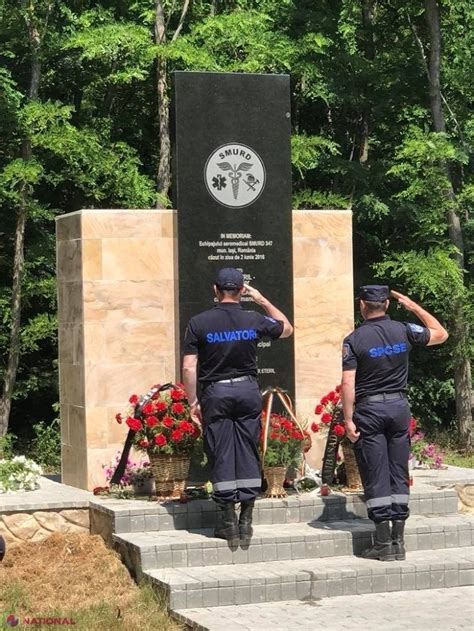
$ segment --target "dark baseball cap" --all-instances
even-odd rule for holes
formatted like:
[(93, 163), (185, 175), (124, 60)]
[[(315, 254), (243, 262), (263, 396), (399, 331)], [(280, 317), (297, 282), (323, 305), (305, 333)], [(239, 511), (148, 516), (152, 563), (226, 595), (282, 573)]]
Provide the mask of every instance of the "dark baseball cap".
[(390, 290), (388, 286), (382, 285), (368, 285), (360, 287), (357, 298), (365, 301), (382, 302), (390, 298)]
[(227, 268), (223, 268), (219, 270), (216, 276), (215, 282), (216, 286), (220, 289), (239, 289), (243, 288), (244, 284), (244, 280), (243, 275), (240, 271), (234, 268), (229, 267)]

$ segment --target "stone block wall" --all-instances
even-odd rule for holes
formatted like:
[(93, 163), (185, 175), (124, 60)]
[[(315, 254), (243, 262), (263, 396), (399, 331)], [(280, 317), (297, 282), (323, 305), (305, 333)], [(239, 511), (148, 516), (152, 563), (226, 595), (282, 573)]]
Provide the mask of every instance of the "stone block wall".
[(43, 510), (24, 512), (3, 513), (0, 517), (0, 535), (4, 537), (8, 548), (26, 542), (38, 543), (48, 538), (54, 532), (69, 533), (88, 533), (90, 528), (89, 508), (83, 509), (65, 509), (57, 511)]
[(123, 408), (132, 392), (145, 389), (163, 377), (175, 380), (178, 360), (177, 337), (177, 314), (174, 307), (177, 303), (176, 212), (171, 210), (80, 210), (57, 218), (57, 252), (60, 388), (62, 443), (62, 482), (86, 489), (104, 484), (102, 465), (110, 461), (124, 442), (127, 429), (114, 421), (115, 414)]

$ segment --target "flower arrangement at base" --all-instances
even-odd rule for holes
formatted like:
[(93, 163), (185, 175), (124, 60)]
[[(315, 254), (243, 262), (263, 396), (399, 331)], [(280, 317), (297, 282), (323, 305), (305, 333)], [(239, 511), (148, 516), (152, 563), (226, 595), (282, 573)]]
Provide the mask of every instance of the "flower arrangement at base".
[[(341, 387), (339, 384), (335, 389), (323, 396), (315, 408), (315, 414), (320, 416), (320, 423), (313, 422), (310, 429), (314, 432), (327, 431), (328, 435), (328, 442), (332, 441), (337, 450), (341, 447), (343, 458), (341, 459), (338, 450), (336, 456), (336, 461), (340, 463), (339, 468), (343, 467), (344, 473), (345, 483), (348, 489), (353, 490), (358, 490), (362, 488), (362, 484), (352, 444), (346, 436), (342, 406), (340, 395)], [(343, 471), (338, 471), (338, 478)]]
[(0, 459), (0, 493), (11, 493), (21, 491), (29, 491), (39, 488), (39, 478), (43, 472), (41, 467), (32, 460), (23, 456), (15, 456), (10, 459)]
[[(146, 487), (153, 479), (153, 475), (148, 458), (144, 458), (134, 462), (131, 458), (128, 458), (124, 473), (120, 481), (120, 487), (128, 487), (133, 486), (135, 490), (142, 490), (142, 487)], [(109, 485), (116, 468), (119, 463), (121, 455), (120, 450), (116, 455), (114, 461), (107, 465), (102, 465), (105, 475), (106, 483)]]
[[(289, 467), (298, 468), (301, 462), (302, 454), (311, 448), (311, 437), (305, 430), (301, 430), (292, 419), (272, 412), (269, 420), (266, 449), (264, 453), (264, 473), (268, 486), (265, 497), (285, 497), (287, 494), (283, 486), (287, 471)], [(262, 448), (265, 437), (266, 413), (265, 410), (262, 414), (262, 425), (261, 438)]]
[[(124, 422), (134, 432), (133, 444), (136, 449), (147, 453), (150, 460), (150, 467), (155, 478), (157, 495), (178, 496), (184, 492), (192, 452), (200, 436), (199, 426), (191, 419), (189, 406), (182, 383), (162, 391), (159, 385), (152, 387), (147, 395), (140, 397), (134, 394), (129, 399), (130, 406)], [(117, 423), (122, 423), (124, 419), (121, 414), (116, 414)]]
[(415, 460), (415, 468), (419, 468), (442, 469), (447, 467), (443, 464), (443, 459), (444, 453), (436, 444), (427, 442), (424, 432), (418, 429), (418, 423), (416, 419), (412, 417), (410, 421), (411, 461)]

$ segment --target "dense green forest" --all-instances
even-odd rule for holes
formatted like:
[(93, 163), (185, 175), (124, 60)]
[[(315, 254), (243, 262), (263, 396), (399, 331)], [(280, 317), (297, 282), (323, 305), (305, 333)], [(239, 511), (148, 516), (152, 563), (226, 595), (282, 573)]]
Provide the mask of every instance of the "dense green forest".
[(353, 208), (356, 285), (375, 277), (420, 300), (448, 326), (450, 342), (436, 350), (418, 352), (413, 360), (411, 398), (414, 410), (426, 429), (449, 429), (464, 447), (471, 445), (472, 415), (470, 360), (472, 345), (468, 327), (472, 324), (472, 252), (474, 193), (472, 149), (474, 138), (474, 4), (468, 0), (104, 0), (0, 0), (0, 364), (2, 373), (0, 399), (0, 435), (9, 429), (24, 435), (35, 421), (53, 419), (57, 393), (54, 216), (84, 207), (150, 207), (170, 204), (170, 155), (169, 122), (170, 74), (175, 70), (290, 73), (292, 91), (292, 152), (295, 208)]

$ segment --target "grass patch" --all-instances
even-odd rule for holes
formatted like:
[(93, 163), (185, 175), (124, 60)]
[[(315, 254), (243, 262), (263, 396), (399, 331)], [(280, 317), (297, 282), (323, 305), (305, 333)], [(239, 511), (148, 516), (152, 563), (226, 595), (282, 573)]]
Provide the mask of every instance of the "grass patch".
[(448, 449), (444, 450), (443, 463), (446, 464), (461, 467), (470, 468), (474, 468), (474, 454), (467, 455), (452, 449)]
[(68, 618), (73, 620), (76, 631), (113, 631), (120, 629), (147, 631), (178, 631), (183, 628), (169, 617), (164, 604), (157, 598), (150, 584), (143, 582), (140, 586), (136, 585), (117, 554), (109, 549), (98, 535), (56, 533), (42, 543), (26, 543), (9, 550), (0, 568), (0, 629), (7, 631), (13, 628), (5, 623), (8, 614), (13, 614), (21, 621), (15, 628), (19, 630), (32, 627), (23, 623), (25, 618)]

